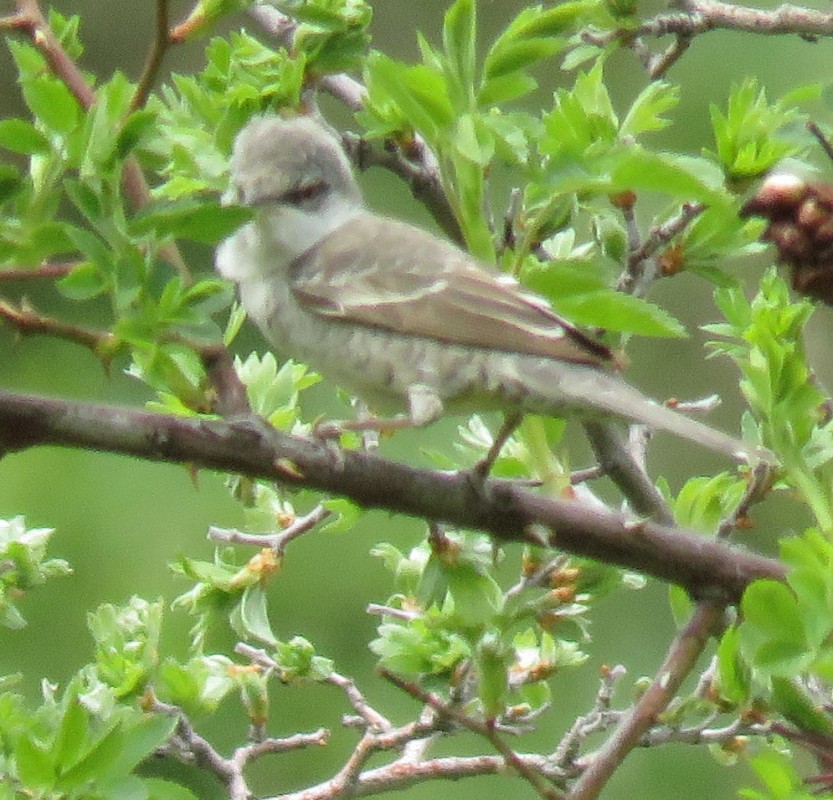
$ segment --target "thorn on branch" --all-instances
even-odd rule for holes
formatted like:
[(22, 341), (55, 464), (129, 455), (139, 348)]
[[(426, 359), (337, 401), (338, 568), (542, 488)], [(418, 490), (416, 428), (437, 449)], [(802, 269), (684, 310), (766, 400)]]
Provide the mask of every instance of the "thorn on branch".
[(810, 132), (816, 139), (830, 160), (833, 161), (833, 144), (823, 132), (818, 124), (812, 120), (808, 120), (806, 126)]

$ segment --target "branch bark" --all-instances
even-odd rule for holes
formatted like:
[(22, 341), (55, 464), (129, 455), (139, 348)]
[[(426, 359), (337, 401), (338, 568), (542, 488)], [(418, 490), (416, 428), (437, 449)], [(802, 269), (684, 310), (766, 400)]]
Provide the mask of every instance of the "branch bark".
[(339, 450), (316, 441), (282, 434), (253, 416), (230, 421), (178, 417), (127, 408), (95, 405), (0, 391), (0, 451), (12, 452), (46, 444), (132, 455), (146, 460), (188, 464), (339, 494), (366, 508), (378, 508), (487, 532), (499, 540), (546, 544), (571, 553), (642, 572), (682, 586), (695, 596), (736, 602), (749, 582), (758, 578), (785, 579), (785, 567), (777, 561), (717, 542), (692, 532), (568, 501), (543, 497), (503, 480), (473, 481), (469, 475), (425, 471), (365, 453)]

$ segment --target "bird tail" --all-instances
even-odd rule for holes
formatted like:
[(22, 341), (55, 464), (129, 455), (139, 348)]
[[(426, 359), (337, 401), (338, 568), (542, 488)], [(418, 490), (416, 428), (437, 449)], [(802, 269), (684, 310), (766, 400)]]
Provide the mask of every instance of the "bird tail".
[[(584, 409), (586, 417), (598, 416), (598, 412), (608, 415), (644, 424), (653, 429), (662, 430), (739, 461), (755, 464), (765, 462), (775, 466), (778, 462), (774, 454), (765, 448), (751, 445), (649, 399), (616, 375), (600, 371), (596, 368), (587, 368), (583, 370), (571, 370), (571, 374), (563, 376), (563, 380), (556, 380), (555, 394), (567, 405), (572, 413), (581, 416)], [(553, 399), (552, 383), (547, 393)]]
[(763, 461), (773, 466), (778, 463), (774, 454), (765, 448), (747, 443), (649, 399), (628, 387), (633, 394), (633, 403), (628, 409), (628, 418), (656, 430), (662, 430), (716, 452), (727, 455), (737, 461), (755, 464)]

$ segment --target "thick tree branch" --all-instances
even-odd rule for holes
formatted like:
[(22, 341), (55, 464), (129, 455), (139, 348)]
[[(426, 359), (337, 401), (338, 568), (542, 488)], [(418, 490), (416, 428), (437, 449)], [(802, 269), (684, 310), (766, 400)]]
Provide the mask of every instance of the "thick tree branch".
[(786, 571), (779, 562), (707, 539), (684, 530), (566, 501), (538, 496), (507, 481), (490, 480), (480, 484), (465, 474), (449, 474), (417, 469), (365, 453), (335, 450), (332, 446), (279, 433), (252, 417), (235, 422), (207, 419), (189, 419), (131, 409), (64, 401), (0, 391), (0, 451), (12, 452), (40, 445), (56, 445), (126, 454), (149, 460), (189, 464), (321, 490), (347, 497), (365, 508), (379, 508), (488, 532), (500, 540), (546, 543), (562, 550), (639, 571), (682, 586), (696, 596), (718, 597), (735, 603), (749, 582), (759, 577), (783, 580)]

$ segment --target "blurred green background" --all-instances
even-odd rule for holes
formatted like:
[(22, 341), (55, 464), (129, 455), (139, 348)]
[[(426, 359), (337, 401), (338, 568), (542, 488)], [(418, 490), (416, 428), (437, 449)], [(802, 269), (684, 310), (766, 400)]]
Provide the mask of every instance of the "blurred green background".
[[(22, 671), (25, 691), (36, 697), (42, 677), (61, 684), (92, 656), (85, 613), (100, 603), (124, 603), (133, 593), (168, 601), (185, 588), (165, 566), (180, 554), (209, 558), (213, 548), (204, 536), (209, 524), (234, 526), (241, 516), (218, 476), (202, 471), (195, 483), (185, 469), (112, 456), (47, 448), (6, 456), (0, 463), (0, 518), (24, 514), (30, 526), (55, 526), (58, 530), (50, 552), (71, 561), (75, 575), (54, 581), (25, 599), (22, 608), (30, 624), (22, 631), (0, 630), (0, 674)], [(384, 602), (390, 585), (380, 563), (367, 554), (380, 537), (406, 549), (421, 536), (421, 526), (412, 520), (374, 513), (348, 534), (306, 536), (291, 546), (284, 571), (271, 588), (274, 627), (278, 636), (306, 635), (395, 720), (405, 721), (417, 707), (375, 678), (367, 645), (376, 622), (363, 612), (368, 602)], [(794, 37), (765, 37), (720, 32), (699, 38), (668, 77), (683, 84), (682, 104), (674, 114), (676, 124), (657, 137), (661, 146), (694, 153), (710, 146), (708, 104), (724, 102), (731, 83), (754, 74), (773, 98), (801, 83), (827, 79), (832, 45), (826, 40), (813, 45)], [(537, 734), (517, 743), (519, 748), (550, 749), (575, 715), (590, 709), (601, 664), (625, 663), (631, 679), (654, 671), (673, 632), (664, 586), (652, 583), (647, 589), (602, 602), (594, 617), (591, 659), (582, 669), (553, 679), (555, 709)], [(0, 327), (0, 386), (10, 389), (140, 406), (147, 398), (146, 390), (125, 376), (118, 362), (107, 376), (86, 350), (38, 337), (20, 340)], [(274, 688), (270, 733), (276, 735), (328, 726), (333, 730), (332, 742), (324, 749), (262, 760), (253, 771), (253, 787), (261, 794), (297, 789), (331, 776), (356, 743), (356, 733), (340, 729), (339, 718), (350, 709), (334, 688)], [(703, 375), (703, 336), (694, 331), (690, 340), (634, 343), (629, 378), (653, 396), (697, 397), (718, 389), (726, 401), (711, 421), (731, 431), (737, 427), (737, 377), (730, 366), (711, 363)], [(749, 779), (743, 767), (728, 773), (699, 748), (676, 746), (634, 753), (606, 791), (605, 797), (674, 797), (680, 800), (735, 797), (735, 782)], [(82, 14), (83, 67), (104, 79), (117, 69), (136, 79), (152, 34), (154, 4), (148, 0), (91, 0), (53, 3), (61, 12)], [(375, 47), (402, 58), (417, 59), (416, 30), (437, 42), (446, 0), (377, 0), (373, 28)], [(653, 297), (690, 325), (716, 316), (707, 285), (684, 275), (657, 284)], [(411, 800), (454, 794), (459, 797), (533, 796), (524, 782), (509, 778), (485, 778), (450, 784), (429, 783), (402, 793)], [(677, 487), (691, 471), (726, 467), (708, 454), (692, 448), (679, 458), (681, 444), (658, 437), (652, 452), (652, 469)], [(394, 177), (374, 170), (362, 178), (376, 209), (428, 223), (427, 216)], [(751, 546), (772, 550), (774, 537), (804, 526), (802, 510), (782, 500), (757, 511), (758, 527), (747, 534)], [(231, 701), (227, 710), (200, 728), (224, 752), (243, 741), (247, 721)], [(644, 85), (644, 75), (629, 53), (615, 56), (607, 72), (616, 98), (623, 104)], [(395, 457), (419, 451), (414, 445), (447, 448), (457, 422), (448, 420), (425, 434), (408, 434), (384, 447)], [(808, 345), (824, 382), (833, 381), (825, 347), (831, 336), (830, 312), (820, 309), (811, 326)], [(489, 41), (524, 3), (506, 0), (480, 1), (481, 37)], [(24, 113), (7, 49), (0, 49), (0, 107), (5, 117)], [(172, 50), (166, 62), (168, 70), (188, 72), (202, 66), (201, 46), (199, 42)], [(24, 292), (46, 313), (67, 313), (53, 289), (29, 286), (10, 287), (10, 293)], [(167, 612), (167, 643), (184, 657), (189, 620), (180, 612)], [(555, 84), (572, 81), (553, 66), (540, 73), (542, 90), (529, 102), (547, 104)], [(223, 796), (215, 782), (187, 769), (184, 776), (207, 797)], [(765, 261), (733, 265), (753, 286)], [(330, 410), (325, 389), (311, 392), (311, 413)], [(211, 270), (210, 252), (189, 253), (195, 269)], [(191, 4), (172, 0), (172, 17), (182, 16)], [(239, 346), (263, 348), (256, 335), (250, 331)], [(97, 310), (90, 307), (85, 323), (96, 324)], [(243, 17), (239, 22), (254, 33), (255, 25)], [(0, 9), (9, 12), (13, 4), (3, 0)], [(577, 435), (577, 451), (588, 452)]]

